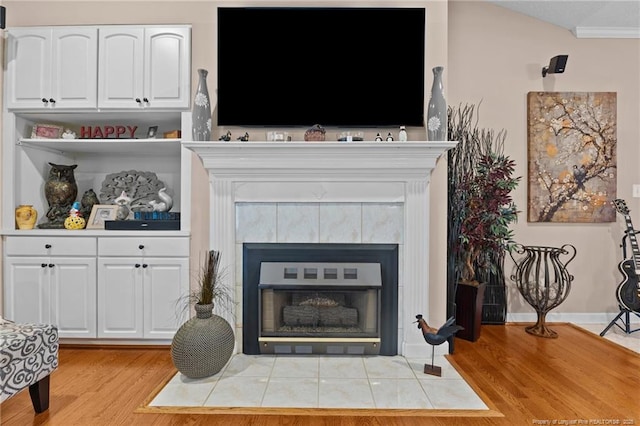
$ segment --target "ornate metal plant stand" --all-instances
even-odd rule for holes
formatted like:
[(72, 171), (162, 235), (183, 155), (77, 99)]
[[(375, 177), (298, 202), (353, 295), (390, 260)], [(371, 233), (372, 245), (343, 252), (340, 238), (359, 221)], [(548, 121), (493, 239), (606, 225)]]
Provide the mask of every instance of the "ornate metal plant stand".
[[(537, 311), (537, 321), (535, 325), (526, 327), (526, 332), (537, 336), (549, 338), (557, 338), (558, 334), (546, 326), (546, 314), (561, 304), (569, 294), (574, 277), (568, 273), (566, 266), (572, 261), (576, 254), (576, 248), (568, 243), (559, 248), (540, 246), (529, 246), (517, 245), (513, 252), (523, 255), (519, 260), (515, 259), (513, 253), (510, 254), (516, 266), (515, 272), (510, 278), (516, 282), (519, 291), (527, 302)], [(569, 259), (563, 264), (558, 258), (562, 255), (570, 255)]]

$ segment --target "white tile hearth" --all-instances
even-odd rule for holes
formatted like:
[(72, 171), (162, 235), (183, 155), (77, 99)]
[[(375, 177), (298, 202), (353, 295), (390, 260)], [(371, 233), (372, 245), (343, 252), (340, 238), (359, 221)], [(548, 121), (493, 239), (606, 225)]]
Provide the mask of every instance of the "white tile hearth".
[(370, 357), (286, 356), (250, 355), (236, 354), (222, 371), (216, 375), (205, 379), (189, 379), (178, 372), (156, 396), (148, 406), (213, 407), (333, 408), (418, 409), (463, 409), (488, 410), (487, 406), (452, 366), (444, 356), (436, 356), (435, 364), (442, 367), (442, 377), (423, 374), (424, 363), (430, 363), (430, 359), (408, 359), (401, 356), (389, 357), (374, 356)]

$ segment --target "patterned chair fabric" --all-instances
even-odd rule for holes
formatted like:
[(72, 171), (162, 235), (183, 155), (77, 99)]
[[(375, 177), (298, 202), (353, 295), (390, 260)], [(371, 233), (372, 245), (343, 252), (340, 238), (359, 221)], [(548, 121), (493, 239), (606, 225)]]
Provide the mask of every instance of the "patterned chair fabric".
[(19, 324), (0, 318), (0, 402), (4, 401), (25, 388), (29, 387), (31, 397), (34, 408), (37, 413), (44, 411), (48, 408), (49, 390), (49, 375), (58, 367), (58, 352), (59, 344), (57, 326), (51, 325)]

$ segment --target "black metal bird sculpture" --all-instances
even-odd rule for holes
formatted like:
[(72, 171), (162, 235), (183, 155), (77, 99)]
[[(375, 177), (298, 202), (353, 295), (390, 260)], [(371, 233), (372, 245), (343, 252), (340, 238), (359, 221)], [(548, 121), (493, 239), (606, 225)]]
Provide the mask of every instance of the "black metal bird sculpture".
[(425, 340), (428, 344), (432, 345), (432, 357), (431, 365), (425, 363), (424, 373), (434, 375), (441, 376), (441, 367), (437, 366), (434, 366), (434, 356), (435, 346), (444, 343), (450, 337), (456, 333), (456, 332), (465, 329), (461, 326), (455, 324), (455, 317), (451, 317), (438, 329), (429, 326), (421, 314), (417, 314), (415, 323), (418, 323), (418, 328), (421, 329)]

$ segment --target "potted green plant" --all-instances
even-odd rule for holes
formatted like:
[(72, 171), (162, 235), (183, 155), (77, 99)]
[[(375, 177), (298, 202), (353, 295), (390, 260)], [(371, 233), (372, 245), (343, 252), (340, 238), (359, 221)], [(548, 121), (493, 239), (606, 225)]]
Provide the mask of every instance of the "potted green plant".
[(192, 302), (197, 315), (190, 319), (181, 326), (172, 339), (171, 352), (172, 359), (178, 371), (190, 378), (199, 378), (206, 377), (216, 374), (224, 367), (231, 357), (235, 344), (235, 337), (231, 325), (222, 317), (213, 313), (214, 306), (218, 304), (222, 309), (230, 309), (232, 301), (229, 291), (223, 282), (223, 271), (220, 266), (220, 252), (213, 250), (209, 250), (205, 258), (198, 280), (198, 287), (188, 295), (189, 306)]
[(510, 225), (517, 221), (518, 211), (511, 194), (520, 181), (520, 177), (514, 177), (515, 162), (503, 153), (505, 134), (504, 130), (497, 133), (489, 129), (479, 129), (474, 118), (475, 106), (449, 108), (449, 139), (459, 141), (457, 147), (449, 154), (449, 258), (452, 283), (455, 312), (457, 323), (464, 327), (456, 336), (473, 342), (479, 337), (482, 320), (482, 302), (486, 284), (485, 279), (491, 274), (503, 275), (502, 262), (506, 250), (511, 250), (515, 243)]

